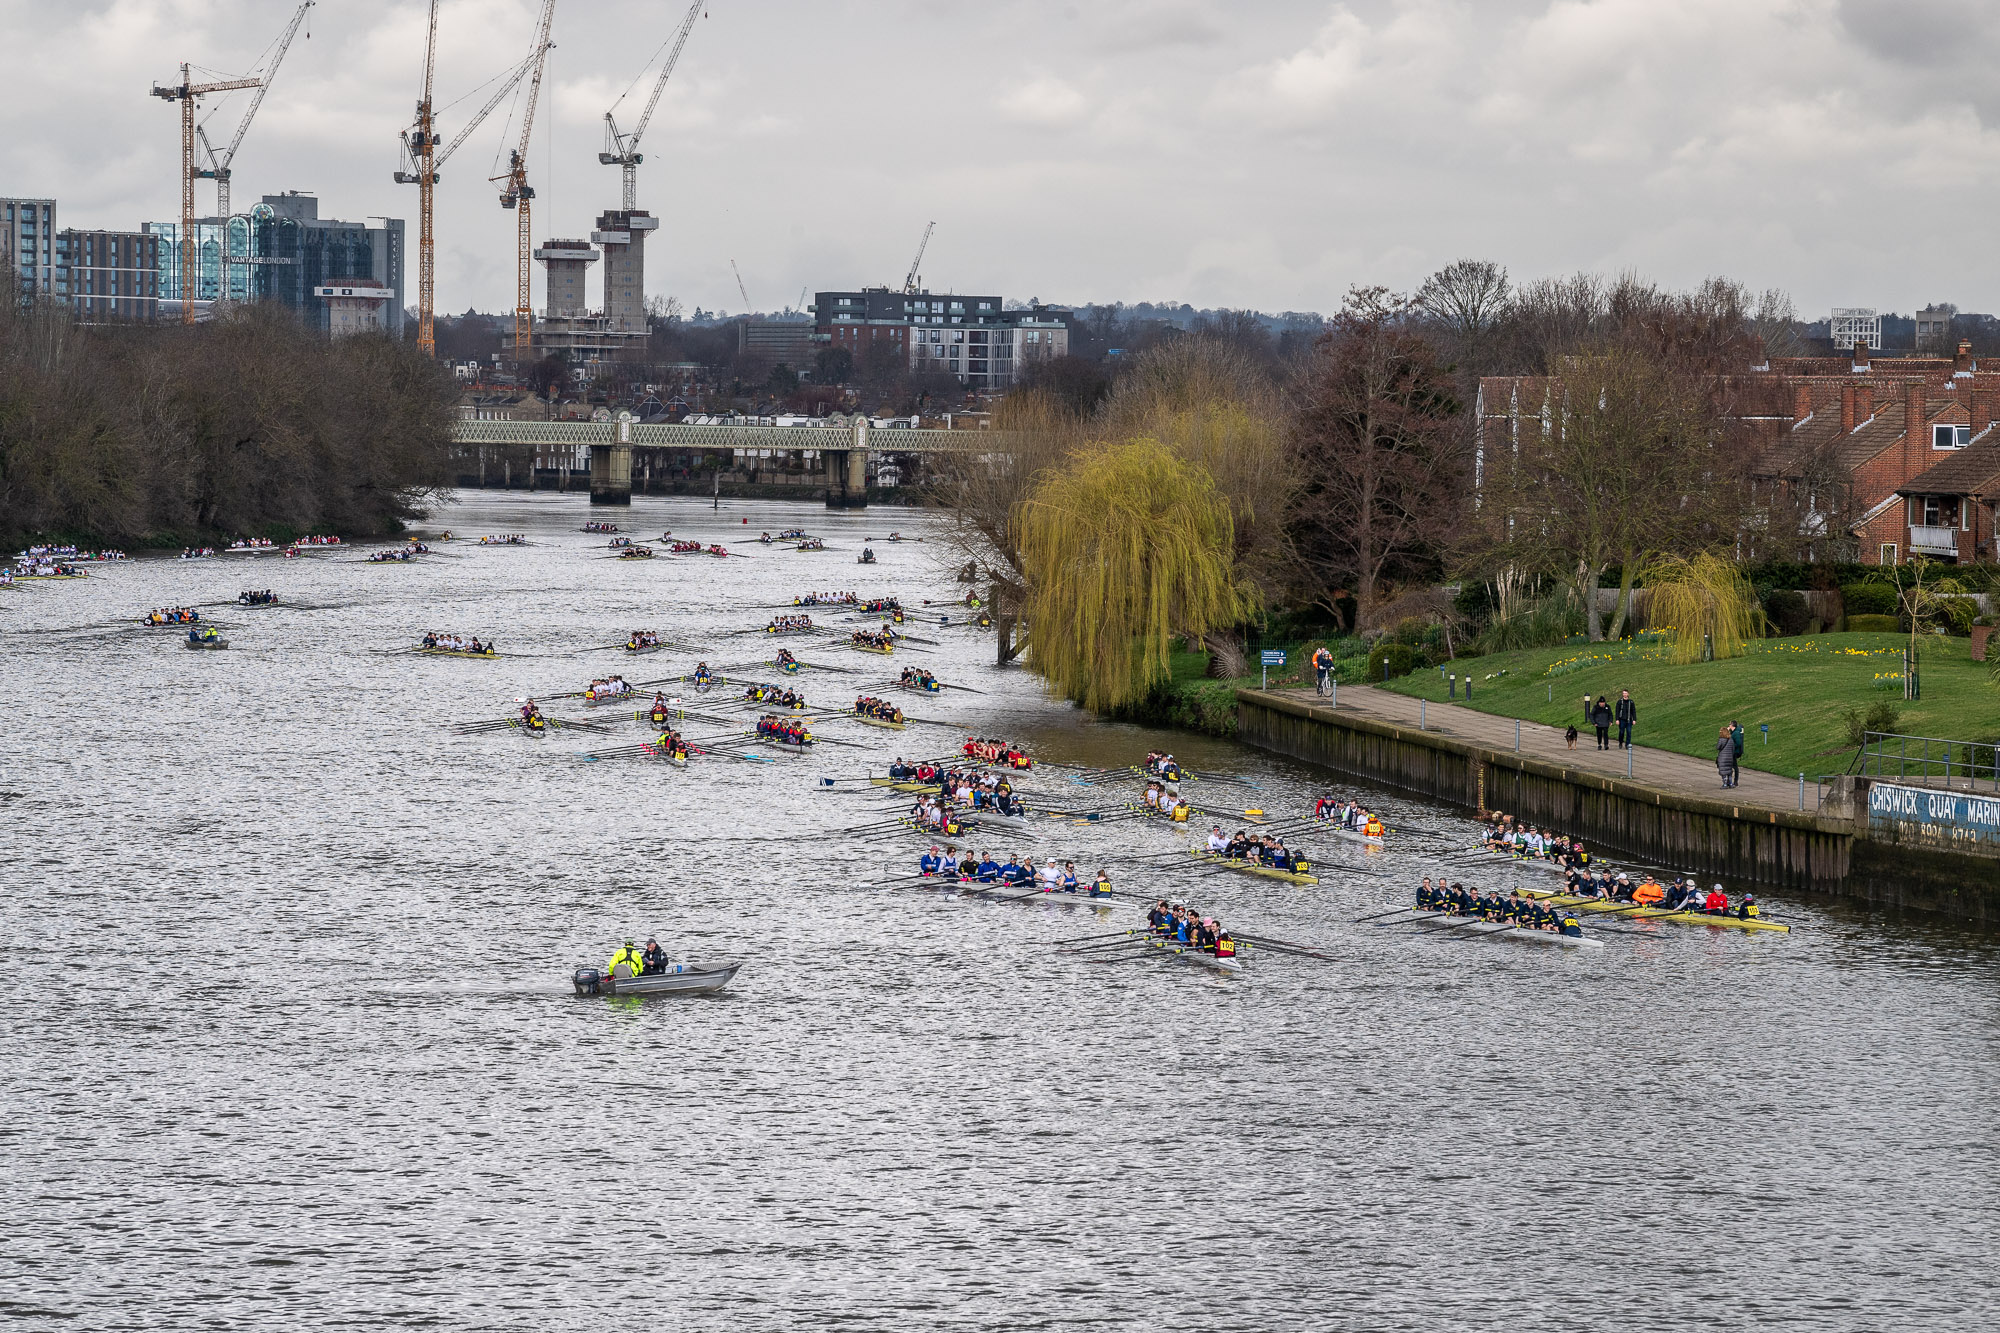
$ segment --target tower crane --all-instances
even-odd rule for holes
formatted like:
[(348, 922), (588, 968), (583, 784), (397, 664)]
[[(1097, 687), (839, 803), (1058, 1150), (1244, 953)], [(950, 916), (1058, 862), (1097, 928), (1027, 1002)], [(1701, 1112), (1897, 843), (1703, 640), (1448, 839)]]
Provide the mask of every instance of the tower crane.
[(433, 200), (436, 175), (434, 156), (436, 142), (432, 99), (439, 0), (430, 0), (422, 97), (417, 104), (415, 126), (403, 135), (404, 159), (416, 168), (415, 174), (399, 170), (393, 178), (399, 183), (416, 182), (419, 186), (418, 300), (418, 346), (424, 356), (435, 356), (435, 343), (433, 319), (434, 274)]
[(520, 144), (512, 151), (508, 173), (491, 179), (501, 185), (500, 205), (517, 211), (517, 303), (514, 328), (514, 352), (517, 362), (525, 361), (531, 350), (532, 317), (531, 298), (531, 204), (535, 192), (527, 182), (527, 157), (545, 64), (546, 51), (551, 48), (550, 34), (555, 0), (543, 0), (533, 54), (533, 70), (522, 119)]
[(230, 231), (231, 163), (260, 107), (293, 39), (315, 0), (303, 0), (276, 44), (269, 66), (263, 71), (261, 81), (226, 150), (218, 154), (210, 144), (202, 127), (196, 126), (196, 134), (208, 167), (195, 171), (196, 177), (215, 180), (218, 200), (217, 215), (222, 220), (221, 239), (220, 297), (228, 298), (230, 254)]
[(751, 305), (736, 262), (732, 257), (731, 262), (732, 270), (739, 288), (739, 293), (743, 300), (744, 312), (747, 317), (751, 312)]
[(614, 118), (617, 102), (605, 115), (606, 131), (605, 150), (599, 153), (600, 164), (621, 166), (622, 172), (622, 209), (629, 213), (636, 209), (636, 168), (644, 159), (638, 147), (697, 18), (702, 16), (707, 0), (693, 0), (672, 42), (672, 49), (663, 66), (635, 130), (628, 134), (621, 133)]
[(490, 98), (449, 143), (440, 150), (432, 99), (438, 0), (431, 0), (423, 95), (417, 106), (415, 124), (401, 135), (405, 168), (394, 173), (396, 183), (419, 185), (419, 227), (418, 346), (425, 355), (435, 355), (434, 312), (434, 194), (442, 166), (485, 119), (541, 61), (544, 51), (539, 47), (506, 74)]
[(198, 85), (192, 82), (190, 64), (182, 63), (179, 85), (152, 87), (152, 95), (170, 101), (179, 101), (181, 108), (182, 135), (181, 189), (182, 211), (180, 242), (180, 282), (183, 324), (193, 324), (196, 276), (194, 229), (194, 183), (196, 179), (196, 130), (194, 111), (197, 100), (206, 94), (261, 86), (261, 80), (253, 78), (217, 81)]
[(915, 294), (918, 289), (918, 269), (935, 226), (935, 221), (930, 221), (927, 225), (905, 280), (902, 292), (906, 295)]

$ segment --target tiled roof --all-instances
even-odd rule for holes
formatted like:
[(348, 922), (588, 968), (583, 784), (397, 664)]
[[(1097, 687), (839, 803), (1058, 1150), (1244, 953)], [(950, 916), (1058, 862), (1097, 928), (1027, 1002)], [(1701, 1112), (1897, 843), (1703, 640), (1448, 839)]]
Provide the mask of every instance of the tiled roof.
[(1934, 466), (1898, 487), (1898, 494), (1941, 494), (1986, 495), (2000, 488), (2000, 431), (1988, 426), (1963, 449), (1955, 451)]

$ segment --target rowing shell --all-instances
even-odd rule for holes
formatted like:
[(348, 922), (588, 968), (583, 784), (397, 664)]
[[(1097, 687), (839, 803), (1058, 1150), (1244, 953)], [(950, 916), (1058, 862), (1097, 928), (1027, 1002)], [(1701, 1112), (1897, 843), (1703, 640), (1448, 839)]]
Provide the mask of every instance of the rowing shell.
[(1319, 879), (1309, 873), (1283, 870), (1250, 862), (1245, 860), (1226, 858), (1204, 849), (1189, 848), (1189, 853), (1198, 859), (1205, 860), (1242, 872), (1302, 885), (1319, 885)]
[[(1430, 920), (1473, 921), (1477, 924), (1455, 928), (1453, 933), (1504, 937), (1526, 943), (1563, 947), (1603, 947), (1602, 941), (1519, 926), (1497, 921), (1487, 921), (1451, 913), (1425, 912), (1416, 916), (1416, 920)], [(1419, 909), (1404, 907), (1397, 910), (1418, 914)], [(1396, 908), (1394, 904), (1384, 904), (1389, 908)]]
[(1578, 912), (1612, 913), (1628, 920), (1666, 922), (1742, 930), (1748, 932), (1789, 932), (1791, 926), (1761, 918), (1714, 915), (1703, 912), (1638, 909), (1633, 904), (1533, 890), (1522, 890), (1523, 896), (1570, 908)]
[(857, 643), (850, 643), (850, 647), (857, 651), (887, 655), (893, 655), (893, 650), (889, 647), (877, 647), (864, 645)]
[(856, 720), (868, 725), (901, 731), (906, 729), (907, 724), (861, 713), (855, 713), (850, 715)]
[(1245, 970), (1239, 958), (1222, 958), (1200, 949), (1147, 934), (1142, 937), (1153, 947), (1192, 962), (1226, 974), (1240, 974)]
[(1467, 859), (1486, 859), (1508, 862), (1524, 868), (1560, 875), (1567, 875), (1567, 868), (1556, 861), (1525, 855), (1503, 852), (1483, 848), (1476, 850), (1475, 854)]
[(872, 786), (881, 787), (889, 787), (899, 792), (922, 793), (937, 793), (941, 791), (941, 785), (936, 783), (925, 784), (911, 780), (887, 777), (870, 777), (869, 781)]
[(225, 639), (214, 639), (216, 640), (185, 641), (184, 646), (191, 650), (220, 650), (229, 648), (229, 641)]
[(421, 646), (413, 650), (417, 654), (466, 658), (489, 659), (497, 658), (498, 654), (490, 650), (475, 652), (471, 650), (463, 650)]
[(1324, 831), (1336, 837), (1378, 848), (1384, 846), (1384, 838), (1380, 835), (1373, 836), (1327, 821), (1318, 821), (1319, 827)]
[(1138, 906), (1137, 902), (1108, 895), (1091, 895), (1084, 891), (1072, 892), (1031, 887), (999, 882), (983, 882), (943, 876), (932, 876), (919, 881), (911, 887), (951, 895), (986, 898), (993, 901), (1011, 903), (1031, 903), (1102, 910)]

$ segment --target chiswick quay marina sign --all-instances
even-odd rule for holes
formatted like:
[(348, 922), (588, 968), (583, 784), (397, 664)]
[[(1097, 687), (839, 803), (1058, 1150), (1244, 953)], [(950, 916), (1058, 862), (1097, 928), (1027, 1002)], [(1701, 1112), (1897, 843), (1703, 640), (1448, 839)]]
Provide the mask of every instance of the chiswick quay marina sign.
[(1869, 829), (1895, 841), (1958, 851), (2000, 856), (2000, 796), (1957, 793), (1876, 782), (1868, 788)]

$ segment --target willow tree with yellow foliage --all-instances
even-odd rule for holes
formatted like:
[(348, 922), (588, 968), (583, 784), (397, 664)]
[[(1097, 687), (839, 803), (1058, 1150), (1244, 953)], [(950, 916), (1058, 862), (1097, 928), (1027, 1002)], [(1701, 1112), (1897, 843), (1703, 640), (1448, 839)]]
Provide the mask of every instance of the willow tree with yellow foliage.
[(1710, 551), (1689, 558), (1671, 557), (1653, 564), (1644, 576), (1648, 591), (1647, 620), (1669, 637), (1671, 661), (1678, 664), (1743, 656), (1750, 640), (1762, 637), (1766, 619), (1753, 589), (1733, 562)]
[[(1007, 450), (941, 456), (929, 497), (942, 511), (940, 551), (954, 576), (985, 586), (1001, 629), (1000, 660), (1010, 660), (1016, 619), (1037, 639), (1054, 626), (1037, 613), (1040, 573), (1023, 550), (1029, 506), (1054, 485), (1069, 484), (1097, 456), (1143, 440), (1160, 449), (1219, 502), (1229, 524), (1223, 551), (1234, 582), (1260, 588), (1279, 586), (1290, 570), (1283, 516), (1295, 481), (1283, 430), (1284, 404), (1266, 374), (1238, 349), (1212, 339), (1189, 336), (1150, 350), (1126, 364), (1104, 402), (1079, 411), (1059, 394), (1031, 386), (1011, 393), (997, 409), (994, 429), (1008, 440)], [(1210, 626), (1199, 639), (1224, 675), (1240, 675), (1247, 669), (1235, 621)], [(1090, 527), (1105, 517), (1080, 510), (1075, 521)]]
[(1209, 472), (1157, 439), (1144, 437), (1082, 450), (1042, 478), (1016, 515), (1018, 546), (1029, 589), (1026, 612), (1033, 629), (1028, 660), (1054, 690), (1093, 710), (1107, 711), (1137, 703), (1171, 676), (1170, 652), (1176, 639), (1200, 642), (1249, 618), (1259, 607), (1258, 591), (1239, 566), (1231, 504)]

